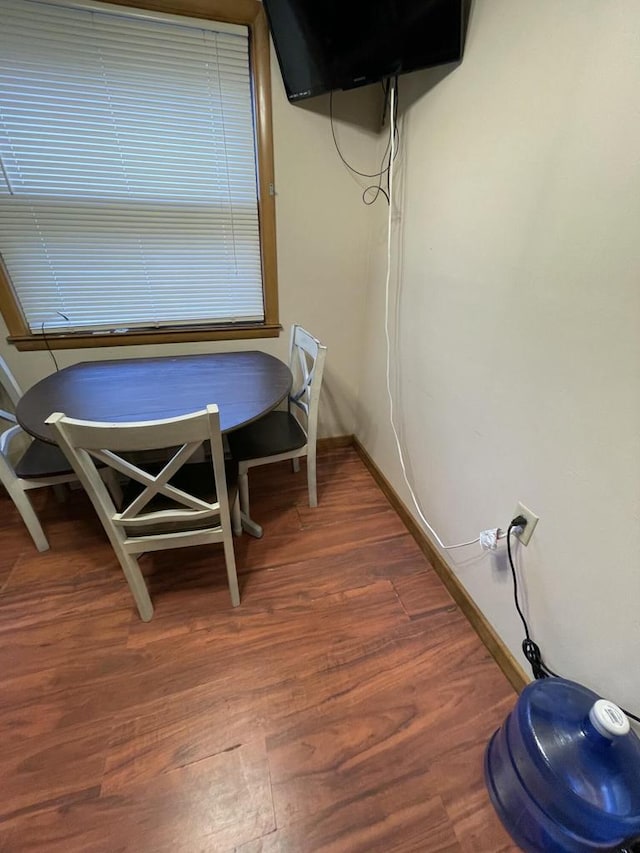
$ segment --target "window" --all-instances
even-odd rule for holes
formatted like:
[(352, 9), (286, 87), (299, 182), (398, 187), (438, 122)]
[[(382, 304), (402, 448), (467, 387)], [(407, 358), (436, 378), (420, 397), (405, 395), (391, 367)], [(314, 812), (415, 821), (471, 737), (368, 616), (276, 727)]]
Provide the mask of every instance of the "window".
[[(217, 0), (216, 21), (181, 16), (198, 14), (199, 0), (180, 0), (180, 15), (74, 0), (4, 0), (0, 42), (0, 299), (12, 340), (21, 348), (129, 343), (278, 334), (267, 30), (260, 2)], [(244, 20), (238, 21), (237, 7), (244, 9)]]

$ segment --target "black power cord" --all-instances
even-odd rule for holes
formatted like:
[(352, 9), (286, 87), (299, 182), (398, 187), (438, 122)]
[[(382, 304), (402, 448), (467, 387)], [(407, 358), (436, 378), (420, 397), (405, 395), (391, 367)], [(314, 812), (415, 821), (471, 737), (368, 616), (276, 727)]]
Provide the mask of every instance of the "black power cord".
[[(49, 341), (46, 334), (45, 327), (47, 320), (41, 322), (41, 333), (43, 337), (45, 344), (50, 356), (53, 360), (56, 371), (59, 372), (59, 366), (55, 356), (51, 348)], [(70, 318), (65, 314), (57, 310), (56, 313), (68, 322)]]
[[(523, 652), (532, 669), (533, 676), (537, 680), (549, 677), (561, 677), (551, 669), (544, 661), (540, 648), (532, 638), (527, 621), (522, 610), (519, 599), (517, 574), (513, 558), (511, 543), (511, 536), (515, 528), (526, 526), (527, 520), (522, 516), (516, 516), (510, 523), (507, 533), (507, 550), (509, 563), (513, 580), (514, 598), (515, 606), (524, 628), (525, 636), (522, 645)], [(640, 723), (640, 718), (622, 707), (621, 709), (624, 713), (636, 722)]]
[[(389, 132), (389, 137), (381, 161), (379, 171), (372, 173), (366, 173), (355, 168), (347, 160), (340, 149), (335, 132), (333, 108), (333, 91), (330, 92), (329, 103), (330, 122), (333, 141), (337, 152), (342, 162), (352, 173), (361, 177), (378, 179), (377, 183), (372, 184), (363, 189), (362, 198), (364, 204), (371, 206), (382, 194), (390, 205), (389, 188), (389, 174), (391, 166), (391, 133), (395, 132), (395, 150), (394, 161), (398, 154), (400, 137), (397, 125), (398, 107), (398, 80), (397, 75), (392, 82), (388, 80), (387, 89), (382, 83), (386, 99), (390, 86), (394, 86), (396, 94), (394, 113), (392, 125), (396, 130)], [(381, 186), (386, 176), (386, 190)], [(373, 197), (367, 197), (370, 192), (374, 193)]]

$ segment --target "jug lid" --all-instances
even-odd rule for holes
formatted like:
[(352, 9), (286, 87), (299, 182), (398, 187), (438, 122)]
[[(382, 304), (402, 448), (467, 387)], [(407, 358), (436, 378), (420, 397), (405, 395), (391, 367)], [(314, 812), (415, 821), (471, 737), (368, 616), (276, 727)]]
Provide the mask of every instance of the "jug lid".
[(630, 730), (630, 726), (629, 719), (618, 706), (606, 699), (598, 699), (593, 705), (589, 712), (589, 720), (599, 734), (608, 739), (628, 734)]

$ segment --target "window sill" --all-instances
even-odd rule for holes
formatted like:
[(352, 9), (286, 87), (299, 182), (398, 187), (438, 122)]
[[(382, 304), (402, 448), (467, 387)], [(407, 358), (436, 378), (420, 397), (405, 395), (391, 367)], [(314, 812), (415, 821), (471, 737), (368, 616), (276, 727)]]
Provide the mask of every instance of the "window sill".
[(11, 335), (6, 339), (20, 351), (75, 349), (98, 347), (128, 346), (170, 343), (183, 343), (222, 340), (233, 340), (278, 337), (283, 328), (278, 324), (234, 324), (229, 326), (153, 329), (144, 330), (140, 329), (123, 333), (95, 333), (79, 332), (63, 334), (57, 333), (47, 333), (46, 339), (41, 335)]

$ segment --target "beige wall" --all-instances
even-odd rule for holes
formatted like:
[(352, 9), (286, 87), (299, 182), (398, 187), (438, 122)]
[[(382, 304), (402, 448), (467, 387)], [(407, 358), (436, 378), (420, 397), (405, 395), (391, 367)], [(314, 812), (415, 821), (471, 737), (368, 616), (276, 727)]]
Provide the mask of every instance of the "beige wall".
[[(532, 627), (552, 667), (640, 711), (640, 275), (640, 7), (636, 0), (476, 0), (464, 63), (429, 91), (433, 71), (401, 79), (404, 121), (401, 175), (404, 186), (397, 213), (396, 236), (402, 244), (400, 335), (400, 415), (411, 476), (427, 516), (449, 542), (470, 539), (484, 528), (506, 525), (519, 499), (542, 517), (531, 543), (519, 555)], [(384, 395), (383, 320), (384, 222), (378, 221), (372, 235), (368, 313), (357, 434), (408, 503), (386, 419), (388, 409)], [(467, 588), (513, 651), (518, 653), (522, 632), (514, 611), (504, 556), (482, 555), (475, 546), (448, 558)]]
[[(276, 64), (272, 73), (274, 96), (274, 138), (276, 165), (280, 316), (284, 331), (279, 339), (199, 344), (104, 348), (87, 350), (61, 350), (56, 353), (60, 367), (86, 360), (236, 349), (261, 349), (286, 359), (290, 324), (300, 322), (328, 344), (320, 428), (320, 435), (352, 434), (354, 429), (354, 404), (357, 388), (365, 279), (364, 259), (367, 239), (367, 210), (361, 203), (358, 188), (348, 177), (335, 152), (326, 113), (328, 100), (317, 99), (308, 106), (291, 107), (287, 101)], [(366, 159), (375, 156), (377, 136), (366, 130), (366, 117), (374, 114), (373, 93), (366, 91), (365, 98), (350, 96), (341, 99), (342, 110), (352, 121), (338, 121), (338, 131), (345, 148)], [(18, 352), (6, 342), (7, 329), (0, 318), (0, 351), (25, 389), (55, 369), (47, 352)]]

